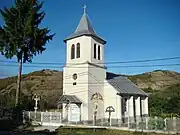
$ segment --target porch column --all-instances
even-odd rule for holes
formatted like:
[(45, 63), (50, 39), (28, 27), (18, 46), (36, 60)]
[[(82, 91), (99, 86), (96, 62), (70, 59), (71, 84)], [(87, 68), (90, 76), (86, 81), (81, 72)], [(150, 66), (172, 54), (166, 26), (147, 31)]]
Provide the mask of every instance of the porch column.
[(142, 116), (144, 117), (148, 117), (148, 97), (146, 97), (141, 101), (142, 103)]
[(140, 110), (141, 112), (140, 108), (141, 110), (140, 105), (140, 97), (137, 97), (135, 100), (135, 106), (136, 116), (136, 120), (139, 121), (140, 119), (141, 113)]
[(65, 103), (63, 103), (62, 106), (62, 118), (65, 119), (67, 114), (66, 113), (66, 109), (65, 111), (66, 107), (65, 109)]
[(128, 109), (129, 121), (132, 122), (134, 121), (134, 111), (133, 100), (133, 96), (131, 96), (128, 100)]

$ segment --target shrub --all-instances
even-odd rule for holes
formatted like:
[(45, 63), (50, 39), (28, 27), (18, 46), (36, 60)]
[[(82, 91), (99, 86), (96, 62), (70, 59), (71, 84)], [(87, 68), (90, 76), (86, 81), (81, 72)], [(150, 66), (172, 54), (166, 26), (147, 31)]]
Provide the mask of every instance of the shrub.
[(148, 129), (153, 130), (157, 129), (156, 128), (156, 120), (151, 118), (150, 118), (148, 122)]

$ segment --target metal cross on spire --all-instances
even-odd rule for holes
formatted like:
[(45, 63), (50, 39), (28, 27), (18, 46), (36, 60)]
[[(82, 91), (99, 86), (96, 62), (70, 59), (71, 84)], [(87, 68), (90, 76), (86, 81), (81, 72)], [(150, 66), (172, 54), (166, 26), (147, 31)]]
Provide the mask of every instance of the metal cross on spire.
[(84, 8), (84, 13), (86, 13), (86, 10), (87, 6), (85, 4), (83, 8)]

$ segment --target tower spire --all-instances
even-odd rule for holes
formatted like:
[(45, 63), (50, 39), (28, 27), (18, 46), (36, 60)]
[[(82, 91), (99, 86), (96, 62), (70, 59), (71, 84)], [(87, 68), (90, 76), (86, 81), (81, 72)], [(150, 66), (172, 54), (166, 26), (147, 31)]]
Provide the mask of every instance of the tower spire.
[(86, 12), (86, 10), (87, 6), (85, 5), (83, 6), (84, 10), (84, 15)]
[(89, 18), (88, 20), (87, 9), (86, 11), (87, 6), (85, 5), (83, 6), (84, 12), (78, 25), (74, 32), (68, 37), (65, 39), (64, 40), (65, 43), (66, 41), (80, 36), (86, 35), (87, 36), (92, 36), (98, 39), (104, 44), (106, 44), (106, 41), (97, 35), (91, 24)]

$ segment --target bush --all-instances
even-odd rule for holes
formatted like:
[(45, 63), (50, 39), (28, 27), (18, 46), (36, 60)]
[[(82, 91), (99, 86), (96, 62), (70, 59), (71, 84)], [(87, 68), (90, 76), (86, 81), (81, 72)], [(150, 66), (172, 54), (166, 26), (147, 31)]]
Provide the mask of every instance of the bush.
[(157, 129), (161, 130), (165, 128), (165, 123), (163, 119), (161, 117), (160, 119), (157, 119), (156, 123), (157, 121), (156, 128)]
[(156, 120), (151, 118), (150, 118), (148, 122), (148, 129), (153, 130), (157, 129), (156, 128)]
[(154, 119), (156, 118), (151, 118), (150, 120), (149, 118), (148, 124), (148, 128), (151, 130), (161, 130), (165, 128), (165, 123), (163, 119), (162, 118)]

